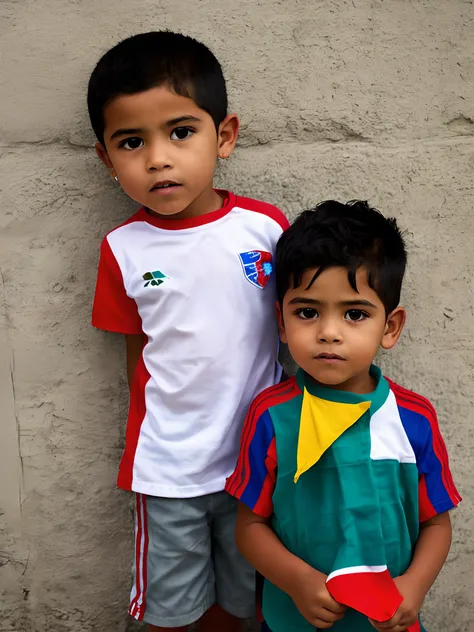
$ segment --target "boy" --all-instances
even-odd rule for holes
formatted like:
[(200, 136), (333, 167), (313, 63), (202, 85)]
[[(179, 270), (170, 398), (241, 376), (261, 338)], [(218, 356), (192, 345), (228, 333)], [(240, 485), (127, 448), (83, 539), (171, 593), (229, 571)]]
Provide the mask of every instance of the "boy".
[(425, 597), (446, 560), (451, 540), (450, 510), (461, 501), (451, 477), (446, 450), (432, 405), (424, 398), (383, 378), (379, 369), (372, 364), (378, 348), (391, 349), (397, 342), (405, 321), (405, 311), (398, 304), (406, 262), (405, 244), (394, 219), (387, 219), (363, 202), (344, 204), (329, 201), (303, 213), (279, 239), (276, 256), (277, 311), (281, 340), (286, 343), (299, 369), (296, 377), (264, 391), (253, 403), (245, 423), (238, 466), (225, 488), (240, 501), (236, 532), (238, 546), (250, 563), (264, 576), (263, 615), (271, 632), (309, 632), (315, 628), (352, 632), (422, 630), (417, 616)]
[(273, 303), (272, 256), (277, 240), (288, 222), (276, 207), (212, 188), (217, 158), (228, 159), (237, 141), (238, 118), (227, 112), (226, 86), (219, 62), (205, 46), (191, 38), (169, 32), (154, 32), (130, 37), (107, 52), (95, 68), (89, 82), (88, 103), (91, 122), (98, 139), (97, 153), (126, 194), (143, 206), (135, 215), (107, 235), (102, 244), (93, 314), (93, 326), (126, 335), (127, 367), (131, 395), (125, 447), (118, 477), (119, 487), (136, 492), (135, 578), (129, 612), (134, 618), (148, 622), (150, 631), (183, 630), (199, 619), (202, 632), (239, 630), (241, 620), (254, 612), (254, 572), (234, 546), (236, 502), (224, 492), (225, 481), (236, 465), (240, 432), (247, 407), (257, 392), (279, 381), (277, 326), (272, 326)]

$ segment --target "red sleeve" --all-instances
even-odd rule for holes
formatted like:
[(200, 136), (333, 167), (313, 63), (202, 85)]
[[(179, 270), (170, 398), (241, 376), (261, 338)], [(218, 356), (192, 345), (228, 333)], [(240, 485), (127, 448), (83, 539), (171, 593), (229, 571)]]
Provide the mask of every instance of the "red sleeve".
[(97, 328), (109, 331), (125, 334), (143, 334), (141, 319), (135, 301), (126, 294), (121, 270), (106, 238), (102, 241), (96, 288), (92, 314), (92, 325)]
[(290, 225), (289, 221), (282, 211), (276, 207), (268, 203), (241, 196), (238, 196), (238, 203), (252, 211), (265, 215), (273, 220), (281, 227), (282, 231), (285, 231)]
[(451, 473), (446, 446), (440, 430), (437, 416), (435, 410), (429, 402), (420, 398), (416, 405), (426, 407), (423, 416), (427, 421), (423, 435), (424, 440), (417, 456), (417, 462), (419, 473), (419, 521), (423, 522), (435, 516), (450, 510), (460, 503), (461, 497), (456, 487)]
[(252, 511), (263, 518), (270, 518), (273, 513), (273, 494), (276, 482), (277, 456), (273, 425), (270, 414), (266, 411), (259, 415), (259, 407), (254, 400), (244, 425), (241, 441), (240, 455), (235, 471), (227, 480), (225, 489), (230, 494), (246, 505)]
[(289, 229), (290, 224), (287, 218), (281, 210), (274, 206), (266, 205), (265, 211), (259, 210), (259, 212), (262, 212), (275, 221), (281, 228), (284, 232), (288, 227)]
[(437, 515), (450, 510), (458, 505), (461, 499), (454, 483), (449, 464), (447, 449), (440, 430), (436, 411), (429, 400), (390, 381), (391, 388), (396, 398), (400, 417), (407, 436), (414, 451), (419, 475), (419, 517), (420, 523), (426, 521)]

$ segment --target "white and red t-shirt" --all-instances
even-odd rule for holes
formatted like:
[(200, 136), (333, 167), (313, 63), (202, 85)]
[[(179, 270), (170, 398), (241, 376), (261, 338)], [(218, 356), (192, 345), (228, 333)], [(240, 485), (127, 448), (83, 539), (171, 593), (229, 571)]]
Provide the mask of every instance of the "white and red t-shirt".
[(136, 369), (131, 392), (125, 449), (119, 470), (118, 485), (122, 488), (150, 495), (179, 498), (194, 497), (222, 490), (237, 461), (240, 433), (248, 407), (256, 394), (279, 380), (281, 371), (277, 361), (278, 337), (274, 313), (275, 290), (272, 272), (272, 259), (277, 241), (288, 222), (283, 214), (274, 206), (220, 191), (226, 201), (221, 209), (203, 216), (182, 220), (156, 218), (143, 207), (126, 222), (109, 233), (102, 243), (92, 321), (94, 327), (124, 334), (145, 334), (146, 343)]

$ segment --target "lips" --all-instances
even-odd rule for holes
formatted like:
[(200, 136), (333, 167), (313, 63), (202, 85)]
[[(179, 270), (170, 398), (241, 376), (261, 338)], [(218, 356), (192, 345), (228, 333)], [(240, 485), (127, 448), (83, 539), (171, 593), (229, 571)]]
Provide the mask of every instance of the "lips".
[(151, 191), (161, 190), (165, 190), (181, 186), (180, 184), (173, 181), (167, 180), (162, 181), (156, 182), (150, 190)]
[(321, 353), (317, 355), (316, 354), (315, 359), (320, 360), (324, 360), (329, 362), (332, 361), (344, 361), (345, 359), (337, 354), (329, 353)]

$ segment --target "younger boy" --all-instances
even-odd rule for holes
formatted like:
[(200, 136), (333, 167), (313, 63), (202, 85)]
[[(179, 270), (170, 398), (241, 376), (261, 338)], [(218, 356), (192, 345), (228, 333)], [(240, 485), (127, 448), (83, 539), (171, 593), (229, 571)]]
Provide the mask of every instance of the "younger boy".
[(126, 39), (102, 56), (89, 81), (88, 103), (91, 122), (98, 139), (96, 151), (124, 192), (142, 206), (131, 218), (107, 235), (102, 244), (93, 314), (94, 326), (126, 335), (128, 377), (131, 390), (125, 449), (118, 477), (119, 487), (136, 492), (135, 578), (129, 612), (135, 618), (149, 623), (149, 630), (186, 630), (188, 625), (201, 618), (201, 631), (237, 631), (241, 620), (254, 612), (254, 573), (234, 544), (236, 502), (223, 491), (226, 479), (234, 469), (238, 453), (238, 443), (245, 412), (256, 393), (280, 380), (280, 369), (277, 361), (278, 333), (273, 323), (274, 283), (272, 277), (272, 258), (276, 243), (288, 221), (275, 207), (212, 188), (217, 158), (229, 158), (238, 135), (238, 118), (227, 112), (226, 86), (219, 62), (205, 46), (191, 38), (169, 32), (151, 32)]
[(394, 219), (388, 219), (362, 201), (345, 204), (329, 201), (303, 213), (278, 241), (276, 260), (279, 332), (299, 367), (296, 377), (264, 391), (253, 402), (245, 424), (237, 469), (227, 482), (227, 490), (240, 501), (236, 530), (237, 544), (244, 555), (265, 578), (262, 613), (271, 632), (303, 632), (329, 628), (349, 632), (422, 630), (418, 617), (423, 600), (445, 562), (451, 542), (450, 510), (461, 501), (450, 474), (447, 454), (433, 407), (425, 398), (388, 381), (372, 363), (379, 347), (390, 350), (397, 342), (405, 321), (405, 310), (398, 304), (406, 262), (405, 244)]

